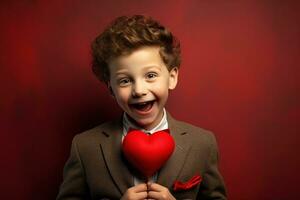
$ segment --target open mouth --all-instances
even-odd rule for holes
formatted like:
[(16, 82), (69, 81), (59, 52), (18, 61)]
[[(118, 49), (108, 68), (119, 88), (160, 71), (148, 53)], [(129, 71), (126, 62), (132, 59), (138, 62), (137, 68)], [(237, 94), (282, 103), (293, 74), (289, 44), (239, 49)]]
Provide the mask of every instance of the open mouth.
[(143, 102), (139, 103), (130, 104), (131, 107), (141, 112), (146, 112), (150, 110), (151, 110), (152, 107), (155, 101), (156, 100), (152, 100), (152, 101)]

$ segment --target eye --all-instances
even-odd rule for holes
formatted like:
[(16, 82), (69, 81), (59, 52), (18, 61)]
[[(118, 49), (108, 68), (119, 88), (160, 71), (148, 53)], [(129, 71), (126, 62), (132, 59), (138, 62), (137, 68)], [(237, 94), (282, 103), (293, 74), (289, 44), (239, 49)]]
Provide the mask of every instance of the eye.
[(131, 80), (128, 78), (123, 78), (118, 81), (120, 86), (126, 86), (130, 84)]
[(149, 73), (147, 73), (146, 78), (149, 79), (153, 79), (157, 77), (157, 73), (151, 72)]

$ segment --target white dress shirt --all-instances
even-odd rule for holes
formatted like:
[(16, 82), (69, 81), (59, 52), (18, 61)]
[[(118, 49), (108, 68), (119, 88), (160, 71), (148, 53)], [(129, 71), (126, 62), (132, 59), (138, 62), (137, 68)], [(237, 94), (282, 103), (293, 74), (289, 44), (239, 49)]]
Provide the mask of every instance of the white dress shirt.
[[(130, 128), (137, 129), (149, 134), (153, 134), (155, 132), (162, 130), (168, 129), (168, 123), (165, 109), (163, 109), (163, 116), (159, 124), (152, 129), (150, 130), (146, 130), (142, 128), (137, 126), (130, 121), (126, 113), (124, 111), (123, 118), (123, 129), (122, 142), (129, 129)], [(139, 183), (144, 183), (144, 181), (134, 176), (134, 185), (141, 184)], [(155, 173), (150, 179), (149, 181), (152, 182), (156, 182), (157, 180), (157, 173)]]

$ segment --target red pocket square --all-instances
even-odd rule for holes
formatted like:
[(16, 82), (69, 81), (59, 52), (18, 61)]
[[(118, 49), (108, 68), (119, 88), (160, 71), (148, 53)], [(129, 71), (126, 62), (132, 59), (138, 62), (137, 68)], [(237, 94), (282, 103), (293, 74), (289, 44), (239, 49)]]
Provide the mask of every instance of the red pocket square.
[(202, 181), (202, 177), (200, 175), (196, 175), (191, 178), (191, 179), (186, 182), (182, 183), (182, 182), (176, 180), (174, 183), (173, 188), (174, 191), (177, 191), (188, 190), (200, 183)]

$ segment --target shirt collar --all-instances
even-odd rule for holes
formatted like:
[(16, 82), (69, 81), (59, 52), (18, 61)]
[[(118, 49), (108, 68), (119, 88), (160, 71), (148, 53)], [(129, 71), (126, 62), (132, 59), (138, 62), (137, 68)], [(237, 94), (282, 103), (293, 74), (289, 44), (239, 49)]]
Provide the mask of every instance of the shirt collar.
[(140, 130), (144, 132), (152, 134), (153, 133), (157, 131), (164, 130), (164, 129), (168, 129), (168, 124), (166, 112), (165, 107), (163, 110), (163, 116), (160, 122), (157, 126), (150, 130), (146, 130), (142, 128), (137, 126), (130, 121), (126, 113), (124, 111), (123, 118), (123, 131), (125, 136), (129, 128), (132, 128)]

